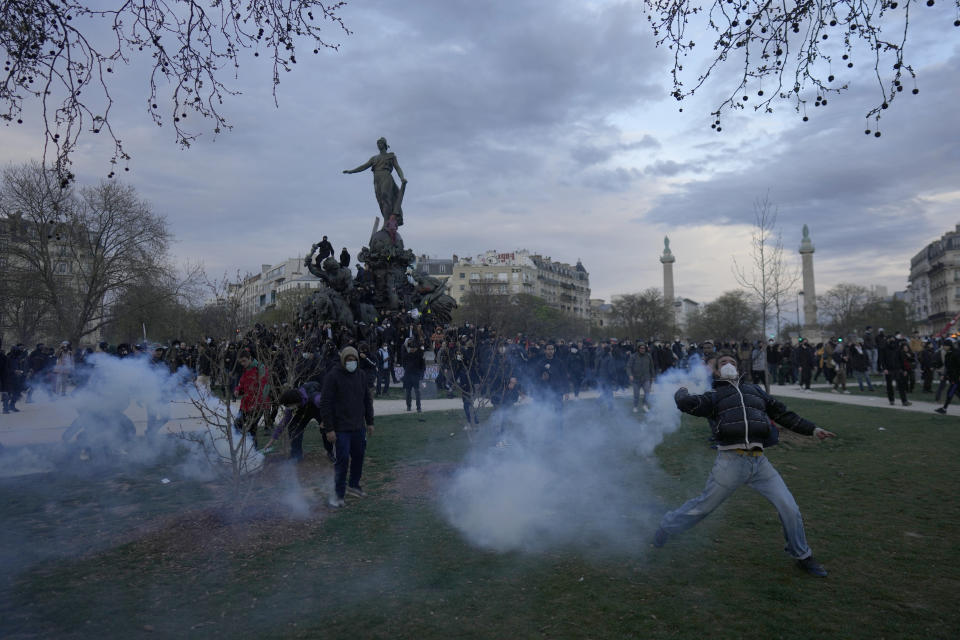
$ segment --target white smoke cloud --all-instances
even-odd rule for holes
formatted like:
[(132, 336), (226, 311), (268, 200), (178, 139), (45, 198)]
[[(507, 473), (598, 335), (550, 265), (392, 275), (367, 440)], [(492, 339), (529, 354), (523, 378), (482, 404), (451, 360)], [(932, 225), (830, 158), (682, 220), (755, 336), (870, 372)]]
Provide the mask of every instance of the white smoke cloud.
[(681, 415), (674, 405), (673, 394), (682, 385), (695, 394), (710, 389), (711, 377), (709, 370), (697, 361), (687, 370), (672, 369), (657, 379), (648, 402), (651, 410), (639, 420), (619, 406), (610, 411), (590, 402), (567, 402), (562, 418), (543, 403), (533, 402), (516, 407), (501, 437), (507, 446), (490, 446), (492, 441), (480, 442), (469, 455), (465, 465), (453, 475), (448, 491), (442, 496), (442, 508), (449, 522), (474, 545), (499, 552), (519, 551), (538, 552), (561, 547), (574, 547), (595, 551), (629, 551), (655, 527), (662, 510), (652, 491), (651, 483), (661, 472), (652, 452), (665, 436), (680, 427)]
[[(175, 460), (175, 472), (189, 479), (204, 479), (231, 474), (231, 456), (228, 430), (232, 432), (235, 450), (240, 450), (239, 471), (245, 474), (261, 471), (265, 456), (255, 449), (250, 435), (243, 436), (230, 424), (237, 411), (228, 414), (226, 405), (216, 397), (195, 387), (190, 372), (185, 367), (172, 374), (166, 365), (153, 365), (147, 357), (120, 358), (98, 353), (87, 357), (88, 367), (75, 372), (81, 383), (70, 395), (55, 398), (57, 405), (54, 420), (75, 413), (59, 445), (39, 455), (40, 448), (10, 448), (2, 452), (5, 475), (17, 475), (39, 471), (70, 471), (78, 464), (88, 467), (142, 466)], [(37, 406), (42, 406), (46, 390), (41, 387), (34, 390)], [(154, 416), (155, 433), (147, 435), (151, 425), (150, 415)], [(40, 411), (38, 420), (50, 418)], [(169, 437), (169, 431), (183, 437)], [(148, 415), (145, 425), (142, 417)]]

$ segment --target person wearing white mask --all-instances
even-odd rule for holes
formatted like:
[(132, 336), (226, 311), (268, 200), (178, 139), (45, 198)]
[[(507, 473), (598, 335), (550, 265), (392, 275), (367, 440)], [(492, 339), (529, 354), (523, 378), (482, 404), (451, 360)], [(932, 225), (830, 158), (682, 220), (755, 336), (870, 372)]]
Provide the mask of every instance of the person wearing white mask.
[(796, 559), (799, 567), (814, 576), (825, 577), (828, 573), (814, 558), (806, 541), (801, 513), (794, 498), (777, 471), (764, 455), (763, 443), (771, 434), (771, 419), (778, 424), (802, 435), (811, 435), (822, 440), (836, 435), (791, 412), (783, 403), (768, 395), (760, 385), (742, 382), (735, 355), (723, 354), (716, 359), (719, 375), (712, 390), (700, 395), (692, 395), (682, 386), (675, 394), (676, 405), (682, 412), (709, 419), (718, 450), (716, 461), (701, 494), (664, 515), (654, 537), (654, 545), (661, 548), (671, 536), (689, 529), (712, 512), (741, 485), (748, 485), (769, 500), (777, 508), (784, 531), (787, 552)]
[(325, 376), (321, 392), (320, 409), (324, 437), (335, 446), (336, 453), (335, 472), (335, 494), (330, 497), (328, 504), (334, 508), (344, 506), (346, 492), (356, 497), (366, 496), (360, 484), (368, 434), (372, 436), (374, 421), (373, 400), (364, 372), (358, 369), (359, 356), (356, 348), (347, 346), (340, 353), (340, 367), (335, 367)]

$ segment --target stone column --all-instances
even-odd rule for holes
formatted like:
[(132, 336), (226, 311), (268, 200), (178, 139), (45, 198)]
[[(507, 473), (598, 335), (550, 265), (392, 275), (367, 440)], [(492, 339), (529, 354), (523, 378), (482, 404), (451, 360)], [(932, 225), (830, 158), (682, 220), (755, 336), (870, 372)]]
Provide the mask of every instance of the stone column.
[(802, 260), (802, 268), (804, 307), (804, 325), (801, 332), (810, 342), (815, 340), (814, 334), (820, 334), (817, 322), (817, 310), (814, 275), (813, 256), (815, 249), (810, 238), (808, 226), (803, 225), (803, 236), (799, 250)]
[(659, 260), (663, 265), (663, 293), (665, 304), (672, 309), (675, 294), (674, 290), (673, 267), (675, 259), (669, 247), (669, 238), (665, 236), (664, 241), (664, 251)]

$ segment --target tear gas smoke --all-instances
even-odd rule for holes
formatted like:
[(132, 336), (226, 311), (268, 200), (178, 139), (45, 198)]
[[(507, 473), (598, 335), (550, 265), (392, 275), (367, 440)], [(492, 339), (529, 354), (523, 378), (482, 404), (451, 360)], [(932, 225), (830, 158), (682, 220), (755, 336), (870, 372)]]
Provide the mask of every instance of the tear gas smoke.
[[(63, 435), (61, 444), (50, 452), (55, 465), (40, 465), (37, 450), (23, 447), (5, 449), (2, 454), (6, 475), (21, 474), (37, 470), (71, 469), (78, 463), (90, 468), (142, 465), (150, 465), (169, 458), (180, 459), (176, 470), (189, 478), (208, 479), (225, 470), (220, 463), (231, 461), (227, 429), (233, 430), (235, 449), (241, 450), (240, 473), (252, 473), (263, 468), (263, 455), (254, 449), (249, 435), (244, 437), (228, 423), (226, 406), (216, 397), (197, 390), (186, 367), (172, 374), (164, 367), (155, 366), (145, 357), (120, 358), (98, 353), (87, 357), (89, 368), (82, 383), (68, 396), (51, 396), (57, 406), (41, 402), (48, 390), (41, 388), (35, 389), (33, 411), (37, 412), (37, 427), (51, 428), (64, 425), (65, 416), (75, 416)], [(187, 436), (173, 439), (162, 434), (167, 430)], [(204, 406), (202, 413), (197, 407), (198, 402)]]
[[(442, 499), (443, 510), (450, 523), (475, 545), (500, 552), (515, 551), (538, 552), (555, 548), (576, 547), (595, 552), (630, 552), (654, 529), (664, 509), (650, 485), (662, 472), (652, 453), (665, 436), (679, 428), (681, 417), (672, 396), (681, 385), (698, 394), (710, 389), (711, 372), (698, 361), (687, 370), (673, 369), (659, 376), (647, 401), (651, 410), (640, 420), (618, 406), (608, 410), (589, 402), (567, 402), (561, 417), (548, 405), (535, 401), (515, 407), (506, 419), (501, 446), (492, 447), (493, 441), (479, 442), (461, 469), (455, 473)], [(489, 423), (498, 424), (496, 416)]]

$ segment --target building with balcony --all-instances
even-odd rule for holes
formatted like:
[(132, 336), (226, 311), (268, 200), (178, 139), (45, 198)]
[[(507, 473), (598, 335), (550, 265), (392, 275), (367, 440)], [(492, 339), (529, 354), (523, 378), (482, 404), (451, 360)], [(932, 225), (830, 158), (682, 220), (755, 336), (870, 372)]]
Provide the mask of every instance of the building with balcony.
[(477, 256), (455, 259), (448, 289), (449, 294), (460, 304), (468, 292), (507, 296), (527, 294), (541, 298), (552, 307), (562, 312), (587, 320), (591, 317), (589, 275), (580, 261), (573, 265), (552, 260), (549, 256), (532, 253), (524, 249), (502, 254), (493, 249)]
[(315, 289), (323, 285), (323, 281), (310, 273), (304, 265), (302, 256), (297, 258), (289, 258), (278, 264), (261, 264), (261, 272), (245, 277), (241, 282), (231, 286), (231, 294), (238, 296), (240, 301), (241, 317), (248, 322), (257, 315), (273, 307), (277, 302), (278, 296), (283, 293), (293, 291)]
[(935, 334), (945, 327), (960, 313), (960, 223), (953, 230), (946, 232), (942, 237), (928, 244), (911, 259), (909, 281), (906, 298), (909, 305), (912, 319), (916, 323), (915, 328), (922, 334)]
[(421, 255), (416, 259), (416, 271), (421, 274), (436, 277), (441, 280), (446, 280), (452, 275), (454, 267), (459, 258), (455, 255), (450, 258), (438, 258)]
[[(50, 345), (70, 336), (57, 334), (54, 310), (50, 298), (84, 300), (91, 292), (89, 280), (94, 258), (90, 248), (90, 231), (84, 227), (42, 222), (17, 214), (0, 218), (0, 334), (7, 345), (19, 342), (44, 341)], [(101, 294), (94, 304), (97, 310), (95, 317), (83, 327), (84, 344), (95, 344), (101, 340), (102, 333), (97, 327), (104, 308), (104, 298)]]

